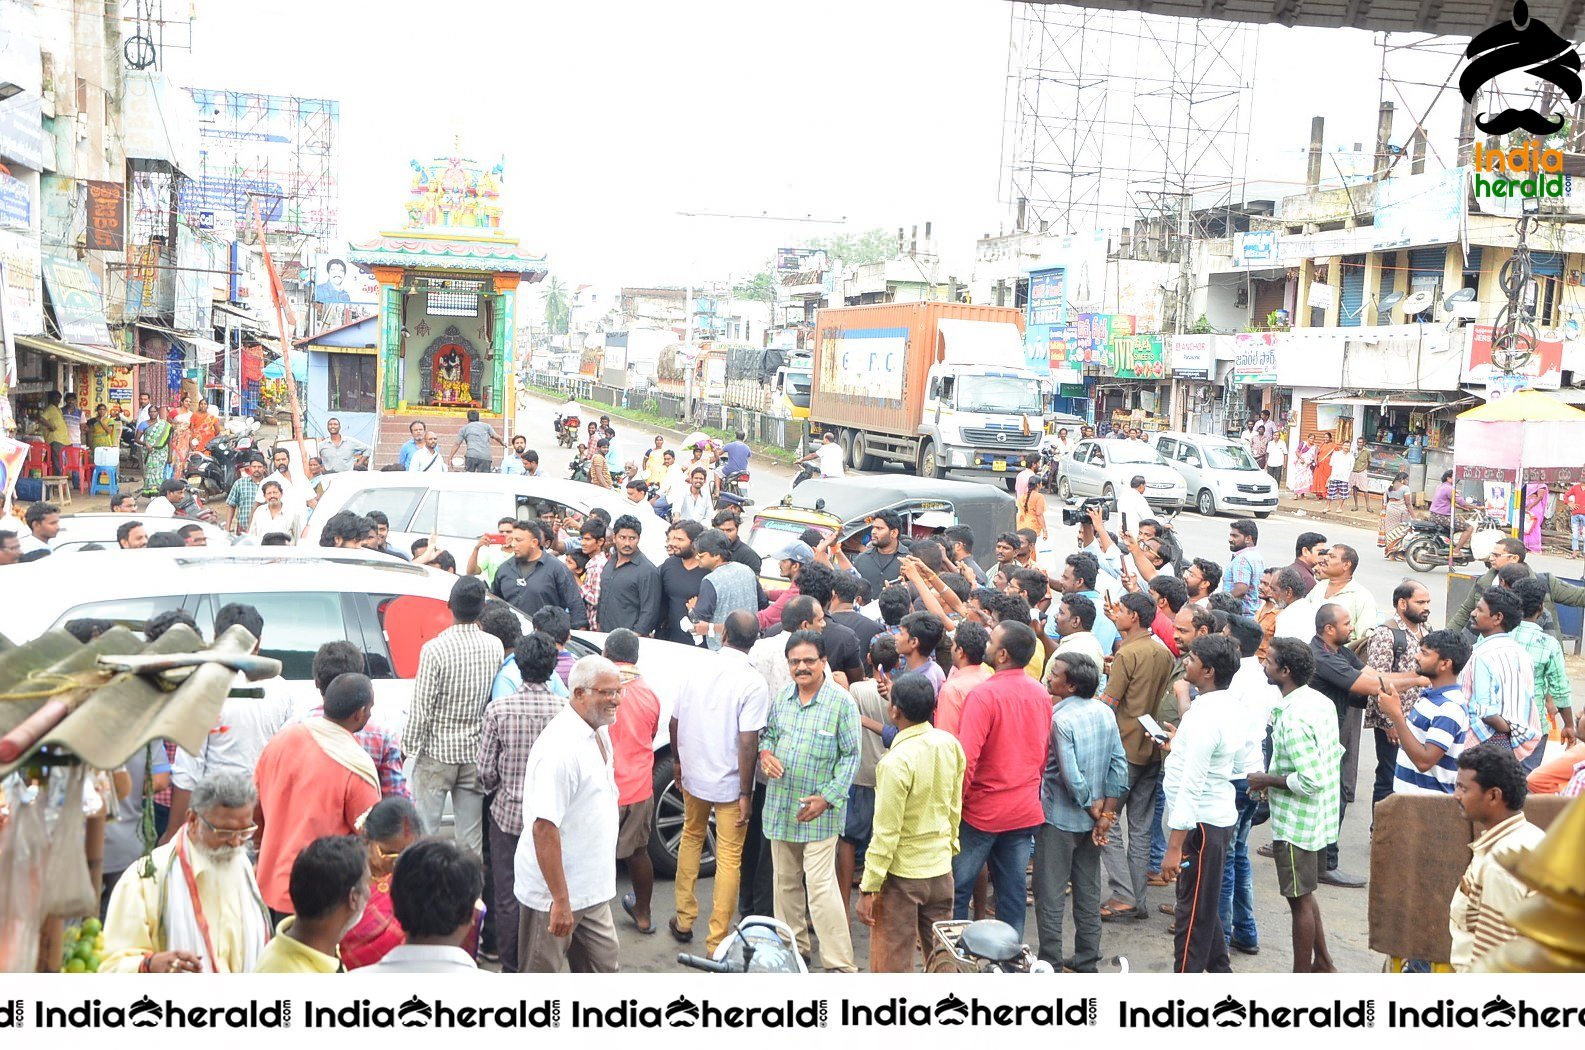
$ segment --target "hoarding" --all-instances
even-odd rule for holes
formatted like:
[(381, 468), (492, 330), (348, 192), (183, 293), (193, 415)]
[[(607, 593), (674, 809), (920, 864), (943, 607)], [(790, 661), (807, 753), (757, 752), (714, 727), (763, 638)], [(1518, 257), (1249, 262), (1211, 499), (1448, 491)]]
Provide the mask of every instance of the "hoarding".
[(1065, 367), (1068, 343), (1066, 336), (1064, 287), (1065, 271), (1062, 267), (1030, 272), (1024, 337), (1026, 365), (1038, 372), (1045, 372), (1054, 367)]
[(34, 232), (14, 232), (0, 229), (0, 260), (5, 263), (7, 280), (4, 305), (6, 329), (10, 337), (42, 333), (44, 329), (42, 284), (38, 264), (40, 257), (40, 237)]
[(314, 275), (313, 301), (322, 304), (352, 304), (375, 305), (378, 300), (378, 282), (372, 277), (348, 263), (346, 253), (327, 252), (316, 255)]
[(1406, 175), (1387, 179), (1377, 183), (1371, 250), (1453, 243), (1463, 241), (1467, 214), (1466, 184), (1471, 168), (1463, 166), (1440, 171)]
[(1170, 338), (1169, 342), (1171, 373), (1179, 379), (1206, 380), (1210, 378), (1213, 358), (1213, 335), (1178, 335)]
[(86, 185), (86, 248), (91, 251), (121, 252), (125, 250), (125, 189), (122, 183), (88, 180)]
[(27, 184), (13, 177), (0, 168), (0, 228), (27, 230), (31, 228), (31, 194)]
[[(1524, 385), (1534, 389), (1555, 390), (1560, 388), (1563, 350), (1563, 343), (1555, 334), (1543, 331), (1537, 342), (1535, 350), (1515, 374), (1526, 378)], [(1468, 350), (1466, 355), (1463, 382), (1492, 385), (1503, 375), (1493, 367), (1492, 348), (1494, 329), (1492, 325), (1472, 325), (1467, 328)]]
[(821, 249), (807, 248), (778, 248), (776, 258), (776, 269), (778, 273), (788, 273), (804, 271), (821, 271), (826, 269), (825, 251)]
[(1279, 266), (1277, 243), (1278, 233), (1267, 230), (1235, 233), (1233, 237), (1232, 264), (1235, 269), (1261, 269)]
[(903, 395), (906, 353), (909, 331), (905, 326), (896, 328), (848, 329), (827, 340), (821, 356), (820, 387), (829, 394), (900, 401)]
[(77, 260), (46, 254), (41, 257), (41, 267), (55, 318), (63, 341), (79, 345), (108, 347), (112, 345), (104, 311), (104, 300), (98, 280), (84, 264)]
[(1163, 358), (1163, 337), (1159, 334), (1136, 335), (1114, 335), (1108, 346), (1106, 369), (1108, 374), (1120, 378), (1147, 380), (1158, 380), (1166, 377), (1169, 371)]

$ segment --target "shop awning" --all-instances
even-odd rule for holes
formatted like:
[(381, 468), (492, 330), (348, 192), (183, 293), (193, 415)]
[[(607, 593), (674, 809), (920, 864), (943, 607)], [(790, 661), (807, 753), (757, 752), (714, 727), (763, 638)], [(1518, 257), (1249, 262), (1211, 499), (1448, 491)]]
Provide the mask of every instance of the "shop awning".
[(148, 358), (102, 347), (85, 347), (35, 335), (29, 336), (20, 335), (15, 338), (17, 343), (30, 349), (75, 364), (96, 367), (128, 367), (136, 365), (161, 363)]
[(1314, 399), (1314, 403), (1322, 405), (1354, 405), (1373, 406), (1383, 408), (1417, 408), (1434, 411), (1460, 408), (1477, 403), (1478, 399), (1470, 396), (1458, 397), (1451, 400), (1441, 399), (1427, 399), (1388, 395), (1369, 397), (1356, 394), (1323, 395)]

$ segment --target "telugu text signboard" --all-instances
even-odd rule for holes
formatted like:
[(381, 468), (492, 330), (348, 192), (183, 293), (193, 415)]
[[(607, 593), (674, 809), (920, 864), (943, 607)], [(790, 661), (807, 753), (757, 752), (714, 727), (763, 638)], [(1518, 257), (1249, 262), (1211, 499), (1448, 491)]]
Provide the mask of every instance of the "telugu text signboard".
[(88, 180), (86, 184), (86, 248), (91, 251), (121, 252), (125, 250), (125, 197), (123, 184), (115, 182)]
[(1241, 384), (1274, 384), (1277, 380), (1275, 336), (1271, 333), (1240, 333), (1235, 338), (1235, 355), (1232, 373), (1234, 381)]

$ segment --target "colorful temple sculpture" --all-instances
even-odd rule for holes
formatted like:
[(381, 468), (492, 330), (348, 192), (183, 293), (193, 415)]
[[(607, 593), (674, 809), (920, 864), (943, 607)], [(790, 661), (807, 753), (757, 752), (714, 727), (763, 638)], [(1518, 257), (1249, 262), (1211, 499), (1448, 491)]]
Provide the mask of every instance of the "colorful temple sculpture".
[(387, 463), (408, 436), (409, 424), (418, 419), (439, 432), (446, 450), (469, 410), (477, 410), (505, 433), (511, 428), (516, 401), (512, 386), (516, 291), (520, 283), (540, 281), (546, 274), (545, 258), (523, 251), (519, 241), (502, 230), (502, 167), (478, 163), (455, 152), (425, 164), (414, 160), (403, 228), (354, 245), (350, 258), (379, 282), (377, 458)]

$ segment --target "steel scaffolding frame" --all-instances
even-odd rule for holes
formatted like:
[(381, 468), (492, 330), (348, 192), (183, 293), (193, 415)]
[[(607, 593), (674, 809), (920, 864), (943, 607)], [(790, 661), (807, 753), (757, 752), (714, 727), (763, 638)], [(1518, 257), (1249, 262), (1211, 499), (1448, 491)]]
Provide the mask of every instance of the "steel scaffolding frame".
[[(1014, 211), (1016, 228), (1070, 233), (1132, 226), (1137, 218), (1186, 234), (1184, 213), (1233, 203), (1246, 174), (1256, 25), (1041, 4), (1012, 4), (1003, 126), (1001, 200)], [(1158, 253), (1175, 259), (1176, 236)]]

